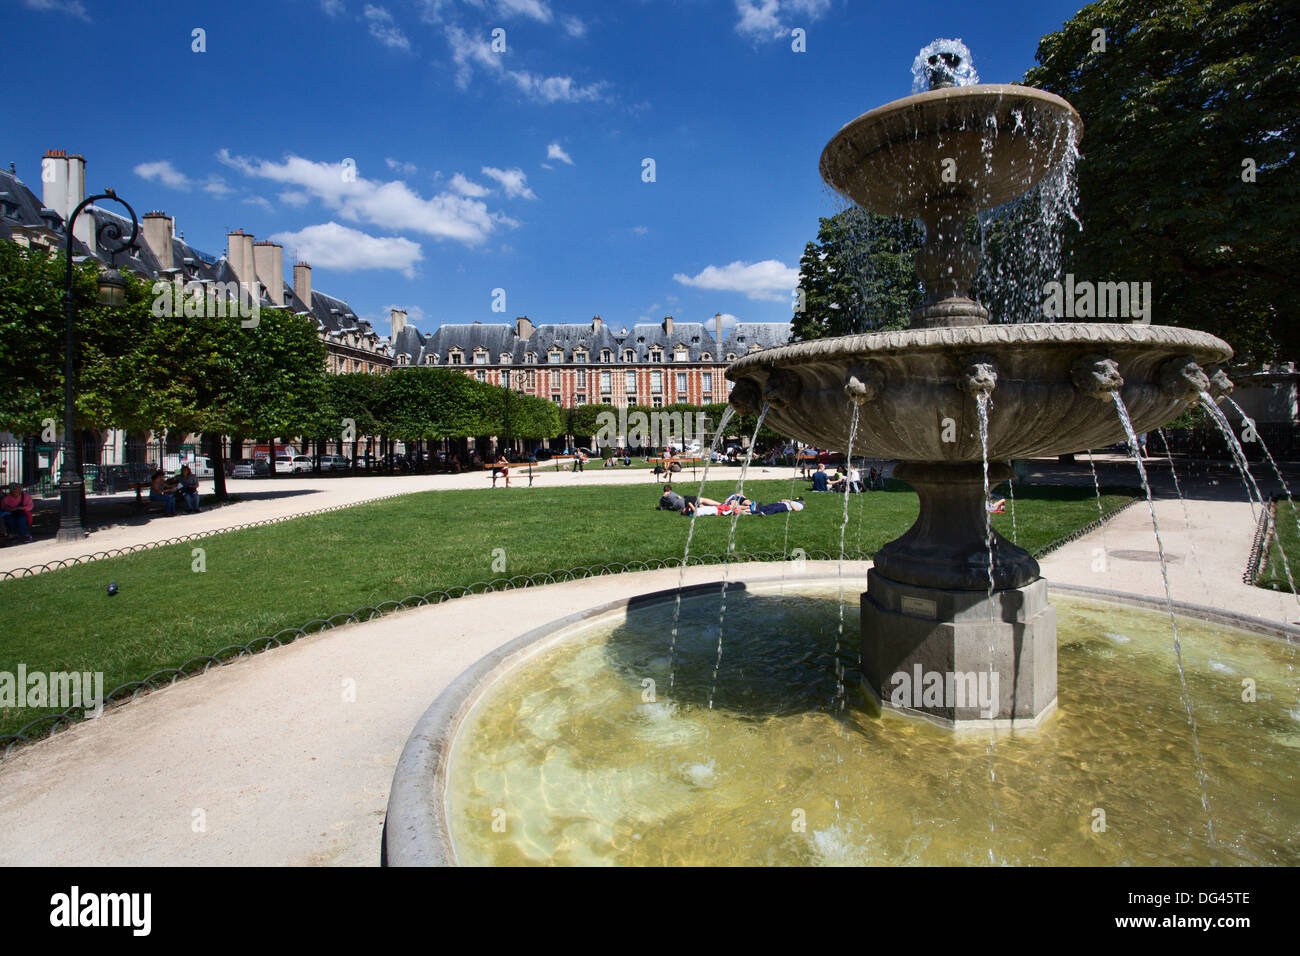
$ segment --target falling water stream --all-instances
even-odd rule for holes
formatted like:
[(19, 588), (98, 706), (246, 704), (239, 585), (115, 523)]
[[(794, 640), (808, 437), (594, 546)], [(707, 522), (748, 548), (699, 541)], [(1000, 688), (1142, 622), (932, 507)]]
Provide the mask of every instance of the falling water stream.
[[(987, 601), (989, 609), (990, 626), (996, 623), (994, 600), (995, 587), (994, 574), (994, 541), (991, 515), (989, 511), (988, 434), (990, 399), (988, 392), (982, 390), (977, 396), (979, 427), (982, 457), (983, 489), (983, 506), (985, 525), (985, 536), (988, 559), (988, 580)], [(990, 843), (989, 850), (989, 863), (997, 864), (993, 849), (996, 844), (996, 816), (998, 808), (996, 789), (996, 727), (991, 723), (989, 741), (986, 752), (988, 758), (991, 807), (989, 818)], [(995, 628), (989, 627), (989, 687), (998, 687), (994, 679), (995, 641)], [(995, 699), (990, 719), (995, 719), (1001, 704)]]
[(1247, 416), (1243, 408), (1229, 396), (1224, 397), (1241, 416), (1250, 434), (1254, 434), (1254, 440), (1258, 441), (1278, 480), (1290, 506), (1295, 520), (1298, 532), (1300, 532), (1300, 515), (1296, 514), (1291, 491), (1278, 464), (1272, 455), (1265, 441), (1256, 429), (1254, 421)]
[(836, 677), (835, 702), (835, 712), (841, 713), (845, 706), (844, 667), (842, 657), (842, 651), (844, 631), (844, 566), (846, 542), (845, 537), (849, 516), (849, 503), (852, 497), (853, 481), (852, 451), (858, 427), (860, 407), (856, 402), (850, 402), (851, 412), (848, 440), (846, 451), (846, 466), (843, 515), (840, 531), (840, 555), (838, 568), (839, 590), (839, 616), (835, 650), (834, 664)]
[(1205, 813), (1210, 846), (1216, 846), (1213, 820), (1208, 793), (1208, 784), (1201, 751), (1198, 730), (1185, 672), (1177, 622), (1170, 587), (1166, 559), (1147, 474), (1143, 463), (1137, 438), (1121, 395), (1116, 391), (1111, 394), (1129, 444), (1130, 452), (1137, 466), (1147, 501), (1158, 552), (1167, 606), (1172, 629), (1174, 655), (1179, 678), (1182, 700), (1191, 732), (1196, 771), (1203, 809)]
[[(693, 512), (690, 519), (675, 601), (669, 654), (670, 662), (669, 690), (675, 684), (675, 664), (677, 643), (681, 612), (681, 597), (697, 515)], [(704, 465), (701, 481), (697, 494), (697, 499), (703, 495), (713, 457), (719, 444), (724, 438), (726, 429), (735, 413), (735, 409), (728, 404), (719, 422)]]
[[(718, 639), (708, 701), (708, 709), (713, 710), (718, 678), (723, 652), (724, 627), (727, 605), (726, 601), (735, 533), (740, 512), (733, 509), (724, 558), (724, 574), (720, 592), (720, 607), (718, 621)], [(760, 410), (738, 481), (737, 495), (743, 495), (745, 479), (752, 460), (758, 435), (770, 406), (765, 403)]]
[(1196, 547), (1190, 512), (1178, 478), (1171, 452), (1163, 429), (1156, 429), (1156, 433), (1160, 440), (1165, 456), (1169, 463), (1171, 477), (1184, 514), (1188, 550), (1197, 572), (1198, 577), (1204, 582), (1204, 577), (1198, 553)]

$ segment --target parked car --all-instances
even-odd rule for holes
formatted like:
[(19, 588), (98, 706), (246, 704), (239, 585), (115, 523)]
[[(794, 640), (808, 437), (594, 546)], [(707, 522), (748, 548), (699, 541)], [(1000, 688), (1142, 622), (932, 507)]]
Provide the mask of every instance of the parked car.
[[(245, 460), (234, 463), (229, 477), (236, 478), (252, 478), (268, 474), (264, 461), (255, 461)], [(259, 472), (257, 467), (259, 464), (262, 466)]]
[(277, 456), (275, 460), (275, 472), (278, 474), (290, 474), (295, 470), (293, 466), (293, 458), (289, 456)]
[(294, 473), (308, 473), (313, 471), (314, 465), (312, 457), (307, 455), (294, 455), (290, 460), (291, 464), (290, 471)]
[(320, 465), (322, 471), (345, 471), (350, 468), (348, 459), (340, 455), (335, 455), (327, 454), (321, 456)]

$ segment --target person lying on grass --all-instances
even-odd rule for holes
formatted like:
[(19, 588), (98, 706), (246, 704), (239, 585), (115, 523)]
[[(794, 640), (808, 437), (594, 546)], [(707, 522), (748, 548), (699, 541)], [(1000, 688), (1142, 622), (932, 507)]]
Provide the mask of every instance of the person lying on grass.
[(668, 510), (682, 513), (688, 504), (693, 507), (699, 505), (716, 507), (721, 503), (711, 499), (694, 495), (681, 495), (675, 492), (671, 484), (665, 484), (657, 506), (661, 510)]
[(724, 503), (720, 505), (695, 505), (688, 502), (682, 513), (686, 516), (696, 515), (701, 516), (758, 515), (771, 515), (794, 511), (802, 511), (805, 505), (801, 496), (793, 499), (784, 499), (768, 504), (762, 504), (745, 498), (743, 503), (738, 502)]

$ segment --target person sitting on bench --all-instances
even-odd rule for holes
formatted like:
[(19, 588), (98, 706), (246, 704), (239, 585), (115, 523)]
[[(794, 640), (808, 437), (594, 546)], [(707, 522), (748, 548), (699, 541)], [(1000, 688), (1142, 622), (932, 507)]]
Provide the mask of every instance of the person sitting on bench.
[(505, 487), (510, 488), (509, 463), (503, 453), (492, 467), (492, 475), (494, 479), (499, 475), (504, 477)]
[(179, 486), (178, 493), (184, 503), (186, 510), (191, 513), (198, 513), (200, 509), (198, 489), (198, 479), (188, 464), (182, 466), (179, 478)]
[(165, 516), (175, 516), (176, 512), (175, 498), (176, 484), (168, 479), (160, 468), (151, 477), (149, 497), (151, 501), (158, 501), (162, 503)]
[(7, 537), (18, 537), (23, 544), (32, 541), (31, 526), (34, 509), (34, 499), (16, 482), (8, 487), (8, 493), (0, 501), (0, 511), (3, 515), (4, 530)]

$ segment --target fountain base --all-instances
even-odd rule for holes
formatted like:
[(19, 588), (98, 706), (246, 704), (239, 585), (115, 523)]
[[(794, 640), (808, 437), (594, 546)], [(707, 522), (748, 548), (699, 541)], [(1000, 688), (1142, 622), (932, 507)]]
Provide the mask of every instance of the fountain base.
[(861, 595), (862, 670), (865, 687), (882, 707), (918, 715), (947, 726), (1036, 725), (1055, 708), (1057, 693), (1056, 612), (1047, 599), (1047, 582), (1041, 578), (1023, 586), (988, 592), (926, 587), (891, 580), (873, 569), (868, 574), (868, 590)]

